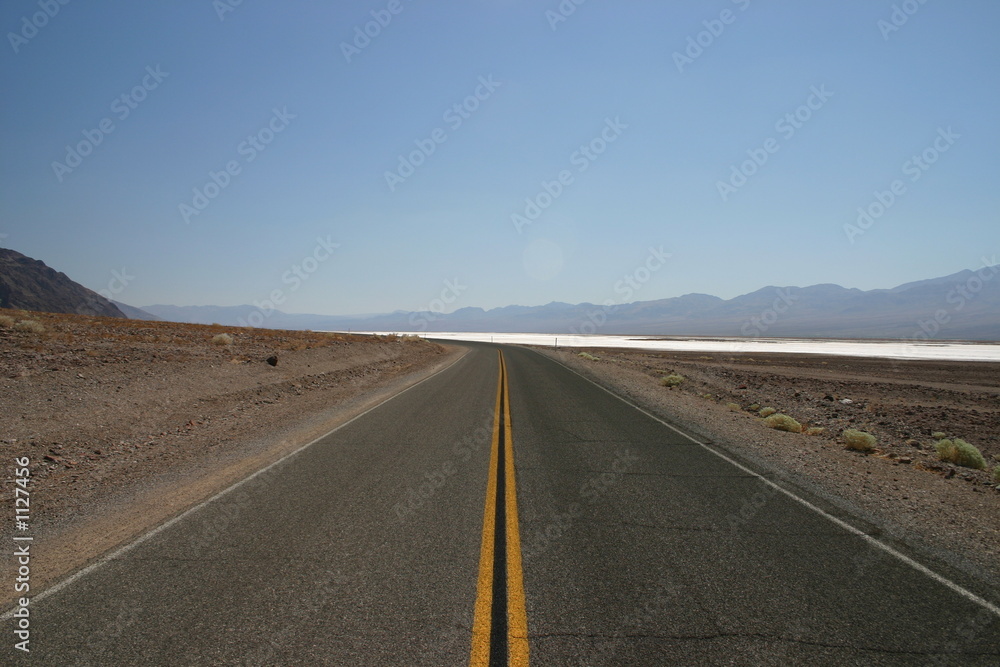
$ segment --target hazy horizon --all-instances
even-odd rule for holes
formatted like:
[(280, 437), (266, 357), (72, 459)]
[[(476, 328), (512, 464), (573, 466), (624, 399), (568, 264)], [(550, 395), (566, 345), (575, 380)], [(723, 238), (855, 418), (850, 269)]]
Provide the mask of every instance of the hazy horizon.
[(329, 6), (207, 2), (178, 6), (58, 4), (31, 0), (0, 8), (6, 43), (0, 73), (9, 93), (4, 105), (0, 242), (128, 305), (244, 305), (280, 296), (283, 312), (345, 315), (424, 310), (447, 294), (448, 309), (609, 301), (649, 301), (698, 292), (728, 299), (766, 287), (834, 283), (848, 288), (883, 289), (979, 267), (997, 252), (997, 86), (1000, 46), (992, 35), (1000, 7), (992, 2), (826, 2), (780, 7), (750, 0), (674, 3), (662, 6), (517, 0), (427, 3), (387, 0)]

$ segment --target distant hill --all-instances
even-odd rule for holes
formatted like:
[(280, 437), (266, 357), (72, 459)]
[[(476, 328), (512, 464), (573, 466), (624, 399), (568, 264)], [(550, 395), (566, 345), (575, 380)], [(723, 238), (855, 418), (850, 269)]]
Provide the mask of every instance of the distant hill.
[(111, 302), (125, 314), (127, 318), (137, 320), (148, 320), (155, 321), (163, 319), (142, 309), (114, 300)]
[(294, 329), (420, 332), (450, 331), (465, 332), (579, 333), (694, 336), (931, 339), (1000, 341), (1000, 265), (902, 285), (891, 289), (859, 290), (828, 283), (806, 287), (767, 287), (727, 300), (704, 294), (690, 294), (674, 298), (609, 305), (553, 303), (541, 306), (509, 306), (487, 310), (468, 306), (445, 315), (429, 312), (404, 312), (358, 317), (287, 314), (277, 310), (266, 314), (252, 306), (220, 307), (148, 306), (146, 310), (167, 320)]
[(0, 248), (0, 307), (4, 308), (46, 312), (79, 314), (123, 318), (127, 317), (120, 309), (103, 296), (75, 282), (63, 273), (58, 272), (39, 261), (12, 250)]

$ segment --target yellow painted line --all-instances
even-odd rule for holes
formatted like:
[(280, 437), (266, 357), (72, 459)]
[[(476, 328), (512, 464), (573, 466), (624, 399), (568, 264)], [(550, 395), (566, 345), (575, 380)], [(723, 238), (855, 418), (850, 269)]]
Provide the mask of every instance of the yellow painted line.
[[(508, 667), (527, 667), (529, 663), (528, 633), (517, 507), (509, 396), (505, 361), (501, 352), (499, 356), (499, 374), (487, 493), (484, 514), (484, 523), (472, 638), (471, 667), (489, 667), (491, 642), (499, 639), (491, 636), (493, 597), (493, 575), (495, 564), (494, 552), (498, 491), (497, 487), (500, 447), (503, 447), (505, 484), (502, 490), (506, 523), (503, 527), (506, 545), (507, 641)], [(499, 442), (501, 431), (504, 435), (503, 442)]]
[(487, 667), (489, 663), (494, 559), (495, 506), (499, 449), (501, 398), (504, 382), (502, 365), (499, 374), (495, 414), (484, 516), (477, 594), (474, 618), (470, 667)]
[(507, 540), (508, 622), (508, 638), (509, 666), (514, 667), (526, 667), (529, 663), (528, 631), (517, 508), (514, 458), (510, 411), (509, 388), (506, 379), (506, 367), (501, 352), (501, 361), (504, 379), (505, 432), (506, 436), (505, 451), (505, 461)]

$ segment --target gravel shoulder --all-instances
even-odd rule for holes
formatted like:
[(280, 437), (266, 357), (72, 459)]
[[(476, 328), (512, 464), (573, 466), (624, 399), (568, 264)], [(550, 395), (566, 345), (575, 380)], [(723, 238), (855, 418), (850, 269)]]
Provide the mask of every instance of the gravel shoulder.
[[(900, 361), (813, 355), (668, 353), (599, 349), (584, 350), (596, 360), (579, 356), (581, 350), (539, 350), (705, 442), (815, 500), (833, 514), (850, 517), (885, 542), (948, 568), (955, 576), (968, 578), (1000, 595), (1000, 491), (991, 471), (1000, 463), (1000, 363)], [(938, 461), (932, 432), (964, 439), (980, 448), (990, 468), (985, 472)], [(824, 429), (816, 435), (778, 431), (765, 425), (755, 408), (770, 407), (795, 418), (805, 426)], [(877, 447), (868, 454), (845, 449), (840, 433), (849, 427), (876, 435)], [(681, 385), (668, 389), (660, 380), (671, 373), (685, 377)]]
[[(465, 351), (415, 339), (236, 328), (35, 313), (14, 313), (16, 319), (36, 320), (45, 330), (29, 332), (0, 326), (0, 448), (4, 452), (2, 506), (14, 510), (14, 458), (30, 457), (30, 530), (36, 555), (31, 570), (32, 594), (290, 452), (453, 362)], [(0, 577), (13, 581), (13, 559), (2, 559)], [(0, 602), (9, 603), (14, 593), (3, 591)]]

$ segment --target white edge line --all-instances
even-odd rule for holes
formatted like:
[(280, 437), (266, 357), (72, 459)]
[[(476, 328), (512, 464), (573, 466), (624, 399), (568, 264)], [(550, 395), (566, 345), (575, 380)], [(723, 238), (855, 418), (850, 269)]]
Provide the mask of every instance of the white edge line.
[[(860, 537), (870, 544), (882, 550), (965, 598), (981, 606), (1000, 617), (1000, 607), (963, 587), (883, 542), (833, 515), (724, 454), (705, 443), (701, 442), (682, 430), (587, 377), (558, 360), (547, 357), (556, 363), (619, 400), (660, 423), (727, 462), (752, 476), (851, 533)], [(531, 351), (540, 354), (537, 350)]]
[[(211, 497), (192, 507), (116, 550), (34, 596), (28, 596), (31, 603), (36, 603), (59, 592), (70, 584), (126, 554), (146, 541), (209, 504), (224, 496), (260, 475), (277, 466), (357, 420), (451, 368), (456, 363), (465, 357), (464, 353), (448, 365), (405, 389), (388, 397), (340, 425), (264, 467), (234, 483)], [(20, 605), (16, 605), (0, 616), (0, 620), (9, 620)]]

